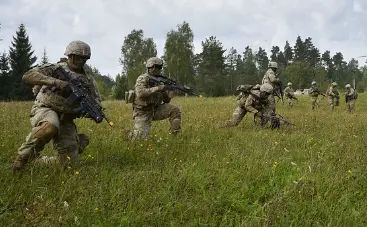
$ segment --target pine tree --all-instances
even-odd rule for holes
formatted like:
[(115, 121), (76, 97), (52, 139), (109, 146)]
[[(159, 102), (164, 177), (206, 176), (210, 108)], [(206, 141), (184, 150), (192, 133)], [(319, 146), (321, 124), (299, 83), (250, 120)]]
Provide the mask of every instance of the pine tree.
[(7, 55), (5, 52), (0, 55), (0, 100), (8, 100), (9, 98), (9, 87), (10, 73), (9, 60)]
[(36, 62), (37, 58), (32, 50), (32, 46), (29, 40), (29, 38), (24, 25), (22, 23), (16, 32), (16, 37), (13, 36), (12, 46), (10, 48), (9, 52), (9, 56), (11, 71), (11, 88), (12, 86), (11, 98), (15, 100), (29, 100), (33, 99), (32, 87), (23, 83), (22, 81), (22, 77), (32, 66)]
[(44, 64), (50, 63), (49, 62), (49, 57), (48, 59), (46, 48), (44, 48), (44, 50), (42, 54), (41, 62), (39, 63)]

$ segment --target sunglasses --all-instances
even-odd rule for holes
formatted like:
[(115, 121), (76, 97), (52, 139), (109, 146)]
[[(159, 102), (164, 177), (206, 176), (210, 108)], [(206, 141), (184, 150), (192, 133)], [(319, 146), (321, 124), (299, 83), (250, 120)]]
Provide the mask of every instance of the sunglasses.
[(154, 68), (158, 69), (162, 69), (163, 67), (163, 65), (154, 65)]

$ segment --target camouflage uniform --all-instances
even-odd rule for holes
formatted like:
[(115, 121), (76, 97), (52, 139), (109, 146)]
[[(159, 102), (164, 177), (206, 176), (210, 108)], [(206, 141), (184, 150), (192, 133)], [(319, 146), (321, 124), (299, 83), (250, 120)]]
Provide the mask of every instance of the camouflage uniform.
[[(275, 92), (279, 87), (280, 80), (276, 74), (275, 71), (278, 67), (276, 62), (269, 62), (269, 68), (265, 74), (262, 81), (262, 84), (267, 83), (268, 83), (273, 87), (273, 91)], [(266, 108), (266, 112), (268, 112), (273, 111), (275, 114), (276, 110), (276, 106), (275, 102), (274, 93), (273, 94), (269, 95), (268, 98), (268, 103)]]
[(288, 83), (288, 85), (284, 90), (284, 95), (287, 101), (288, 107), (288, 108), (292, 108), (293, 106), (293, 99), (295, 99), (296, 98), (294, 92), (294, 90), (292, 88), (292, 84), (290, 83)]
[(268, 98), (272, 93), (273, 92), (273, 88), (270, 84), (266, 83), (261, 86), (260, 90), (257, 90), (251, 91), (250, 95), (247, 98), (245, 102), (245, 110), (254, 114), (254, 116), (261, 119), (262, 115), (267, 111), (266, 107), (268, 104), (269, 99)]
[[(236, 101), (238, 105), (235, 109), (232, 115), (232, 119), (227, 121), (222, 125), (218, 126), (221, 128), (235, 127), (236, 126), (240, 123), (246, 114), (247, 112), (245, 105), (246, 100), (249, 95), (250, 94), (243, 92), (239, 92), (241, 93), (237, 96)], [(250, 90), (252, 91), (259, 90), (260, 86), (261, 85), (257, 84)], [(241, 85), (237, 88), (238, 92), (243, 85)]]
[[(155, 76), (149, 73), (149, 69), (148, 72), (139, 76), (137, 79), (135, 86), (135, 97), (133, 103), (133, 111), (134, 127), (133, 131), (129, 134), (130, 139), (134, 140), (148, 138), (149, 136), (152, 121), (163, 120), (169, 118), (170, 126), (170, 132), (174, 134), (180, 132), (181, 128), (180, 126), (181, 122), (181, 112), (178, 106), (168, 103), (172, 100), (170, 99), (167, 92), (160, 86), (156, 86), (150, 83), (149, 78)], [(154, 67), (154, 65), (163, 65), (163, 62), (158, 58), (154, 57), (147, 60), (147, 68)]]
[(310, 92), (308, 92), (311, 98), (312, 110), (314, 110), (316, 106), (319, 107), (319, 106), (318, 102), (319, 104), (318, 96), (322, 94), (318, 87), (316, 86), (316, 82), (314, 81), (313, 80), (312, 85), (309, 91)]
[(331, 88), (330, 86), (326, 93), (328, 96), (328, 101), (330, 105), (331, 111), (333, 111), (335, 106), (339, 106), (339, 93), (336, 88), (337, 84), (336, 82), (333, 82)]
[[(89, 144), (89, 140), (87, 136), (83, 134), (78, 134), (76, 126), (73, 120), (80, 116), (72, 110), (77, 106), (71, 106), (65, 103), (66, 97), (63, 93), (67, 86), (67, 82), (57, 79), (54, 71), (60, 66), (74, 78), (81, 79), (90, 92), (91, 97), (95, 98), (100, 102), (101, 97), (96, 85), (96, 83), (92, 75), (87, 74), (85, 70), (80, 73), (72, 72), (69, 62), (62, 61), (56, 64), (47, 64), (36, 67), (30, 70), (24, 74), (23, 79), (24, 83), (35, 85), (34, 90), (36, 97), (34, 104), (31, 109), (30, 118), (32, 129), (25, 141), (20, 147), (18, 151), (18, 155), (12, 166), (13, 170), (20, 170), (24, 167), (26, 163), (38, 157), (46, 144), (52, 141), (53, 147), (58, 153), (58, 160), (62, 166), (74, 166), (78, 160), (78, 154)], [(79, 41), (72, 41), (66, 49), (65, 55), (78, 55), (85, 59), (84, 61), (90, 57), (90, 47), (86, 43)], [(56, 91), (52, 92), (50, 87), (56, 87)], [(81, 48), (84, 53), (79, 53)]]
[(355, 102), (357, 97), (357, 93), (356, 93), (355, 89), (352, 88), (350, 84), (347, 84), (346, 87), (347, 90), (346, 91), (345, 97), (346, 101), (347, 110), (349, 113), (353, 113), (355, 110)]

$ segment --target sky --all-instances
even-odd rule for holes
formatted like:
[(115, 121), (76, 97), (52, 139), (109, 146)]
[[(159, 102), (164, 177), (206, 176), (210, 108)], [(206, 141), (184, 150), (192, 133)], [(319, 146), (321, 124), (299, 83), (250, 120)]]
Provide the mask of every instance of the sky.
[[(157, 46), (158, 56), (162, 56), (164, 52), (164, 45), (167, 33), (185, 21), (191, 26), (194, 36), (195, 53), (201, 53), (201, 42), (211, 36), (215, 36), (228, 51), (232, 46), (241, 54), (247, 45), (255, 50), (260, 46), (267, 50), (269, 57), (271, 46), (278, 45), (282, 50), (287, 39), (293, 47), (298, 34), (303, 40), (310, 36), (314, 44), (322, 52), (329, 49), (332, 54), (342, 52), (346, 61), (367, 54), (367, 0), (361, 0), (215, 0), (51, 0), (0, 0), (0, 21), (1, 25), (0, 36), (0, 52), (8, 51), (16, 31), (22, 22), (25, 26), (35, 53), (40, 59), (45, 48), (51, 62), (57, 62), (63, 55), (66, 47), (71, 40), (82, 40), (91, 46), (92, 56), (88, 63), (100, 70), (103, 75), (110, 75), (113, 79), (122, 69), (119, 60), (124, 39), (133, 29), (142, 29), (146, 38), (153, 38)], [(356, 58), (362, 65), (367, 58)]]

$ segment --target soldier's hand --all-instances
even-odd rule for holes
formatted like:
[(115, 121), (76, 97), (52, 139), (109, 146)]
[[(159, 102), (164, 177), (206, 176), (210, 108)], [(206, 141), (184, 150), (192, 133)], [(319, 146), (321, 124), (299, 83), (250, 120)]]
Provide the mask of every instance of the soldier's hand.
[(163, 84), (153, 87), (153, 90), (154, 92), (159, 91), (163, 91), (165, 89), (165, 85), (161, 85)]
[(64, 97), (68, 97), (72, 92), (72, 90), (68, 82), (66, 81), (61, 80), (57, 79), (55, 79), (54, 85), (55, 85), (57, 89), (61, 91), (61, 95)]
[(57, 79), (55, 79), (54, 84), (59, 90), (63, 90), (68, 87), (69, 87), (69, 83), (65, 81)]
[(261, 112), (257, 112), (256, 114), (255, 112), (255, 117), (262, 118), (263, 114)]
[(271, 121), (271, 127), (272, 129), (279, 128), (280, 128), (280, 120), (276, 118), (273, 118)]

